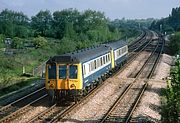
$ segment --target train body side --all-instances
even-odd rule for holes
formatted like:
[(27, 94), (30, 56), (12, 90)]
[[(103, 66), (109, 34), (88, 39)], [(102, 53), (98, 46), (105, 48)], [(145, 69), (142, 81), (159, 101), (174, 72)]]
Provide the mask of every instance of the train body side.
[(103, 45), (90, 49), (75, 53), (70, 53), (59, 56), (55, 56), (49, 60), (46, 64), (46, 81), (45, 85), (47, 90), (63, 91), (63, 90), (67, 91), (68, 90), (83, 90), (87, 87), (93, 84), (93, 82), (97, 81), (103, 77), (107, 73), (111, 70), (118, 66), (125, 61), (126, 61), (128, 52), (128, 47), (126, 42), (124, 41), (117, 41), (119, 42), (115, 42)]
[(121, 41), (113, 42), (106, 44), (105, 45), (110, 47), (111, 49), (111, 53), (112, 61), (111, 65), (113, 69), (114, 68), (116, 67), (127, 60), (128, 54), (128, 46), (126, 41), (120, 40)]
[(93, 59), (90, 59), (90, 60), (83, 63), (82, 62), (83, 68), (81, 69), (83, 69), (82, 73), (83, 79), (83, 84), (84, 86), (82, 87), (86, 88), (85, 87), (90, 85), (93, 82), (101, 78), (101, 76), (102, 76), (110, 70), (112, 69), (111, 62), (111, 51), (109, 50), (110, 51)]

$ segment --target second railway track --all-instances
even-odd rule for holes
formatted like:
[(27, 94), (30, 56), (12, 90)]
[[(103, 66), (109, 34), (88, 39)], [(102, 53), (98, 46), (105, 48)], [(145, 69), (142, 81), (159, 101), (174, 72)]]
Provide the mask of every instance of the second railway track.
[(45, 87), (41, 88), (17, 100), (12, 102), (7, 105), (2, 107), (0, 110), (0, 122), (9, 122), (10, 120), (15, 118), (21, 114), (27, 111), (28, 110), (29, 110), (31, 104), (32, 104), (39, 101), (40, 100), (46, 97), (47, 97), (46, 90), (45, 92)]
[[(151, 78), (154, 71), (159, 61), (161, 53), (162, 53), (164, 45), (164, 41), (163, 39), (159, 39), (159, 43), (157, 45), (155, 49), (151, 55), (145, 63), (139, 72), (136, 76), (134, 82), (129, 85), (122, 94), (115, 102), (112, 106), (108, 111), (105, 116), (101, 119), (101, 123), (108, 122), (119, 122), (128, 123), (130, 120), (133, 113), (141, 98), (145, 90), (148, 85), (148, 80)], [(151, 68), (149, 72), (148, 73), (146, 72), (145, 76), (142, 75), (144, 68), (148, 66), (148, 64), (150, 61), (154, 61), (154, 62), (151, 66)]]

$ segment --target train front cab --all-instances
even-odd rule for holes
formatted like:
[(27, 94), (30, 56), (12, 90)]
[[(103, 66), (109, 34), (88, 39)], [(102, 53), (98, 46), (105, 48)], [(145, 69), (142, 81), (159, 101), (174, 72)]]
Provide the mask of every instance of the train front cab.
[(56, 64), (47, 64), (46, 67), (46, 88), (48, 91), (49, 95), (53, 97), (60, 98), (64, 96), (65, 97), (70, 94), (73, 95), (76, 90), (81, 90), (83, 86), (82, 83), (82, 75), (81, 70), (82, 72), (81, 64), (60, 64), (54, 63)]

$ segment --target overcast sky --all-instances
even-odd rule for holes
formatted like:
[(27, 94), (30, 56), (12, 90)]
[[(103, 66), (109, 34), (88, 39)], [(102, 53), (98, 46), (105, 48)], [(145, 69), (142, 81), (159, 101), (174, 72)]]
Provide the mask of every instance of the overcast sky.
[(57, 10), (60, 10), (68, 8), (76, 8), (81, 11), (89, 9), (96, 10), (98, 10), (104, 12), (106, 16), (112, 19), (120, 18), (120, 19), (124, 17), (128, 19), (133, 19), (138, 18), (136, 19), (147, 18), (158, 18), (167, 17), (171, 12), (172, 8), (180, 6), (180, 0), (0, 0), (0, 13), (3, 9), (7, 8), (11, 10), (20, 11), (21, 11), (28, 15), (29, 17), (36, 14), (41, 10), (45, 10), (47, 9), (53, 12)]

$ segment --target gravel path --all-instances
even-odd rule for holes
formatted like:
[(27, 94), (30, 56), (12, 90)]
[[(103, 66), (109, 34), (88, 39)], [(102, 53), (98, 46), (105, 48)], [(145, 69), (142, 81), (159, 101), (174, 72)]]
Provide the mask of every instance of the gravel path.
[(154, 75), (152, 80), (150, 80), (149, 85), (142, 98), (141, 101), (133, 115), (133, 119), (136, 121), (141, 122), (145, 122), (149, 121), (151, 122), (155, 122), (159, 123), (161, 120), (161, 114), (160, 116), (161, 109), (160, 111), (161, 103), (161, 89), (166, 88), (166, 81), (163, 79), (169, 76), (172, 61), (172, 57), (165, 54), (163, 54), (160, 63), (159, 62), (157, 69), (156, 67), (155, 75)]

